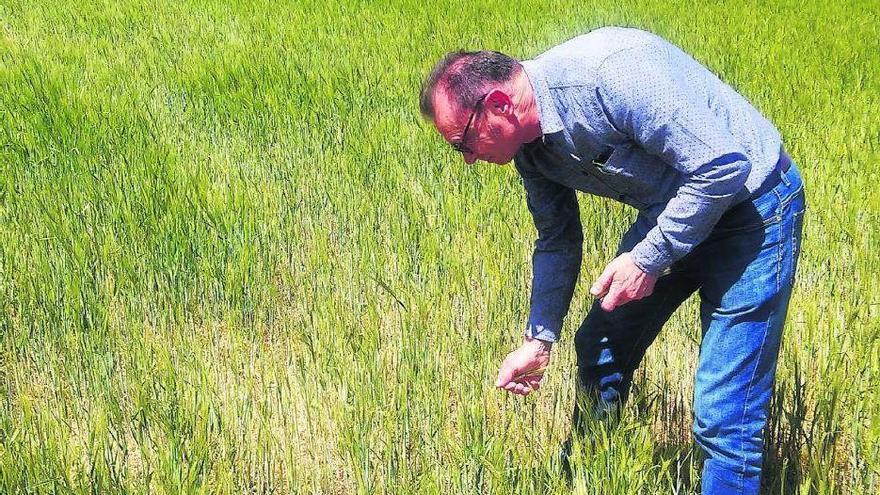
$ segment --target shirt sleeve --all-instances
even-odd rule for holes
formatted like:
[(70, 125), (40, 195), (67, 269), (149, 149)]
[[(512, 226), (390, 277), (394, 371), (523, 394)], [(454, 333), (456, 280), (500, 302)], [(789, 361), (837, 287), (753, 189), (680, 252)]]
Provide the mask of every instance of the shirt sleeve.
[(533, 269), (529, 316), (525, 334), (533, 338), (551, 342), (558, 340), (565, 315), (567, 314), (581, 265), (583, 236), (576, 194), (574, 190), (547, 179), (533, 168), (527, 161), (519, 157), (515, 162), (526, 192), (527, 204), (537, 230), (532, 259)]
[(685, 255), (706, 238), (724, 212), (743, 188), (751, 170), (745, 151), (705, 100), (700, 98), (669, 61), (670, 53), (666, 47), (645, 46), (621, 51), (607, 58), (598, 70), (596, 97), (612, 132), (629, 138), (649, 153), (656, 155), (683, 174), (683, 182), (657, 218), (657, 223), (631, 251), (635, 263), (647, 273), (656, 275)]

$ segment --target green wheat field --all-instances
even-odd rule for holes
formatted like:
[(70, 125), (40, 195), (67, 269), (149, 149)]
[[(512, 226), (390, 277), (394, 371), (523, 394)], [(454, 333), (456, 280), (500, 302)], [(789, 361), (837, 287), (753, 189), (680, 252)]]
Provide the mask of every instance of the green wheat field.
[(878, 1), (520, 1), (368, 2), (0, 0), (0, 493), (325, 494), (686, 494), (699, 492), (700, 457), (690, 438), (692, 383), (700, 335), (696, 301), (685, 303), (649, 351), (620, 424), (594, 426), (595, 444), (579, 441), (571, 486), (559, 477), (558, 445), (568, 434), (575, 364), (572, 336), (590, 304), (589, 284), (604, 268), (635, 211), (605, 199), (580, 196), (586, 251), (575, 300), (542, 390), (526, 398), (501, 393), (492, 386), (501, 360), (520, 340), (528, 307), (534, 229), (514, 167), (466, 166), (418, 114), (419, 82), (445, 51), (488, 47), (525, 59), (578, 34), (609, 24), (646, 28), (674, 41), (734, 86), (776, 123), (805, 178), (808, 206), (801, 262), (784, 339), (767, 437), (764, 484), (767, 493), (880, 493), (880, 11)]

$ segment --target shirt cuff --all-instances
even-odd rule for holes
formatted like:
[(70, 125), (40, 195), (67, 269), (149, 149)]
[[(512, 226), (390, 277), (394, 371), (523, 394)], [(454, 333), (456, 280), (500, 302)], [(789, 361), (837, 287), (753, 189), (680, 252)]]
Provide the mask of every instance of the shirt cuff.
[(525, 335), (531, 338), (553, 343), (555, 343), (558, 339), (560, 327), (552, 328), (548, 326), (531, 322), (528, 322), (525, 332)]
[(643, 271), (648, 274), (656, 277), (672, 264), (673, 260), (671, 254), (662, 251), (646, 238), (635, 245), (631, 251), (631, 255), (635, 264)]

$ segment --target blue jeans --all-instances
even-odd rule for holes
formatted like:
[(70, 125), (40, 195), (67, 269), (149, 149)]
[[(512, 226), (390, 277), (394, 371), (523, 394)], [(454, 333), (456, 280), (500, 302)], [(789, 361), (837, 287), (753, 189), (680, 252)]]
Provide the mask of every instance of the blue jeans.
[[(798, 260), (805, 202), (801, 177), (794, 163), (785, 173), (780, 165), (774, 173), (779, 184), (756, 197), (734, 206), (724, 214), (709, 237), (658, 279), (652, 295), (605, 313), (596, 301), (575, 336), (579, 376), (592, 415), (602, 417), (626, 401), (633, 375), (646, 351), (675, 309), (695, 291), (700, 291), (702, 336), (695, 380), (693, 434), (705, 457), (702, 474), (702, 494), (750, 494), (759, 492), (763, 455), (763, 435), (775, 374), (782, 331)], [(648, 219), (639, 218), (620, 242), (619, 254), (630, 250), (652, 226)], [(577, 428), (582, 426), (577, 405), (573, 419)]]

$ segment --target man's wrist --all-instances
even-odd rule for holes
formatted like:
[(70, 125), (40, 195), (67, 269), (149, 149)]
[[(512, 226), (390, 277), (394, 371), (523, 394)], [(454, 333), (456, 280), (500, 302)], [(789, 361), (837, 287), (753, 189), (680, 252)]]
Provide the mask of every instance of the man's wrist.
[(534, 323), (530, 321), (526, 326), (522, 336), (539, 339), (545, 342), (554, 343), (558, 338), (559, 327), (561, 327), (561, 321), (558, 325), (550, 326), (538, 323)]
[(552, 342), (539, 339), (533, 338), (529, 336), (524, 336), (524, 344), (534, 347), (536, 351), (543, 353), (549, 354), (551, 352), (553, 344)]

